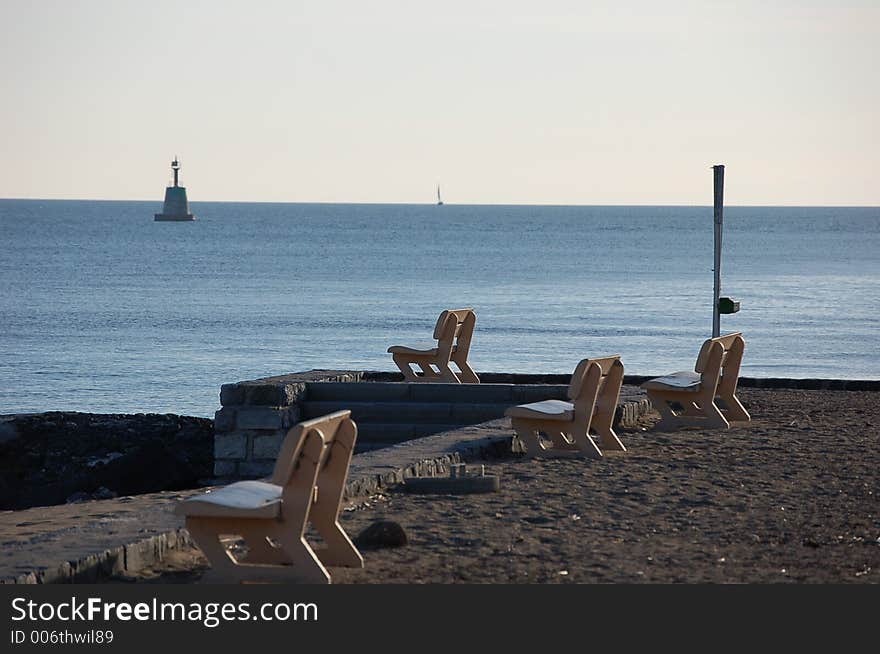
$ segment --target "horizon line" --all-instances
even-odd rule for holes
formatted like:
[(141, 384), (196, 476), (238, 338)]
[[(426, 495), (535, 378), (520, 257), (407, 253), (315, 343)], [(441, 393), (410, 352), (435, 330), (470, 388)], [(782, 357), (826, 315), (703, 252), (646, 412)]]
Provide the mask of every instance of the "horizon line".
[[(500, 203), (478, 202), (444, 202), (442, 206), (532, 206), (557, 207), (712, 207), (712, 204), (678, 203), (604, 203), (582, 204), (538, 203), (532, 202), (518, 203), (506, 202)], [(249, 204), (287, 204), (310, 205), (320, 204), (333, 205), (373, 205), (382, 206), (389, 205), (412, 206), (438, 206), (436, 202), (409, 202), (391, 201), (385, 202), (377, 201), (361, 202), (351, 201), (259, 200), (189, 200), (189, 204), (210, 203)], [(130, 202), (162, 204), (163, 200), (145, 199), (76, 198), (1, 197), (0, 201), (79, 202)], [(724, 207), (812, 208), (880, 208), (880, 204), (774, 204), (724, 203)]]

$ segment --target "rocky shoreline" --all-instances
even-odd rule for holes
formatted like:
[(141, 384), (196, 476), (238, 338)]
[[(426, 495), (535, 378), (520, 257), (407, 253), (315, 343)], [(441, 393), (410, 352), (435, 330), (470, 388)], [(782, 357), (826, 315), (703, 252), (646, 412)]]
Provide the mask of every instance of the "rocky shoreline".
[(172, 414), (100, 414), (69, 412), (48, 413), (0, 416), (0, 510), (13, 510), (168, 490), (178, 490), (203, 486), (213, 475), (213, 420)]

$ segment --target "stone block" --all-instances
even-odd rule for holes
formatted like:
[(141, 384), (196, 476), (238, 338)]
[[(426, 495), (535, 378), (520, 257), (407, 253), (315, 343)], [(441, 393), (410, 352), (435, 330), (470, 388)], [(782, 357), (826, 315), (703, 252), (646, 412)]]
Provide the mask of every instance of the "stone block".
[(259, 460), (243, 461), (239, 463), (238, 476), (243, 479), (252, 478), (260, 478), (268, 476), (272, 474), (274, 468), (275, 460)]
[(231, 406), (244, 404), (245, 398), (245, 389), (242, 384), (234, 383), (230, 383), (221, 385), (220, 398), (221, 406)]
[(252, 407), (242, 407), (237, 411), (236, 422), (238, 429), (243, 430), (249, 429), (264, 430), (273, 430), (282, 429), (285, 425), (285, 420), (289, 421), (286, 410), (274, 408)]
[(274, 460), (277, 456), (286, 433), (282, 430), (273, 434), (261, 435), (253, 435), (252, 454), (252, 459), (270, 459)]
[(237, 413), (236, 409), (229, 407), (225, 407), (215, 412), (214, 423), (214, 429), (215, 433), (219, 433), (232, 431), (235, 429), (236, 413)]
[(306, 384), (302, 382), (273, 381), (262, 383), (250, 383), (245, 386), (245, 393), (244, 404), (252, 406), (285, 407), (295, 404), (305, 397), (306, 391)]
[(215, 460), (220, 459), (244, 459), (247, 455), (247, 434), (240, 432), (231, 432), (227, 433), (216, 434), (214, 440), (214, 454)]
[(280, 404), (282, 406), (294, 405), (305, 399), (307, 391), (307, 385), (304, 383), (284, 383), (279, 386)]
[(302, 412), (299, 405), (289, 407), (285, 411), (282, 420), (283, 427), (286, 431), (302, 420), (301, 416)]
[(237, 470), (238, 460), (214, 460), (214, 475), (217, 477), (233, 477), (237, 476)]

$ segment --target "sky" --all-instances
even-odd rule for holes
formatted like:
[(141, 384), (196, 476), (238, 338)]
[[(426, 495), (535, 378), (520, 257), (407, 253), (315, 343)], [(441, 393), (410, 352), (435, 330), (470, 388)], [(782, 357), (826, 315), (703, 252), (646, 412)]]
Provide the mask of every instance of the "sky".
[(744, 205), (880, 205), (880, 73), (880, 1), (745, 0), (734, 2), (540, 0), (260, 1), (0, 0), (0, 126), (0, 198), (161, 200), (171, 177), (170, 160), (178, 155), (190, 201), (433, 203), (438, 183), (448, 204), (711, 205), (713, 164), (725, 164), (725, 203)]

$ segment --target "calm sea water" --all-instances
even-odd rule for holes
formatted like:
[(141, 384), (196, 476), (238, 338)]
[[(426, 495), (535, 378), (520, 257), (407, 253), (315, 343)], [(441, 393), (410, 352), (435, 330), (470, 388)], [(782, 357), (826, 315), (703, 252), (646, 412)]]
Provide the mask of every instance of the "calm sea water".
[[(429, 343), (435, 317), (445, 307), (474, 306), (478, 317), (471, 359), (477, 371), (569, 373), (582, 357), (620, 353), (629, 374), (655, 374), (691, 367), (702, 340), (711, 334), (713, 228), (711, 207), (607, 207), (193, 203), (196, 223), (156, 223), (152, 219), (161, 202), (0, 200), (0, 413), (53, 410), (108, 412), (171, 412), (208, 416), (217, 408), (221, 383), (317, 368), (393, 370), (388, 345)], [(742, 300), (742, 312), (722, 318), (722, 331), (742, 330), (748, 340), (743, 375), (880, 379), (880, 208), (726, 208), (722, 293)]]

